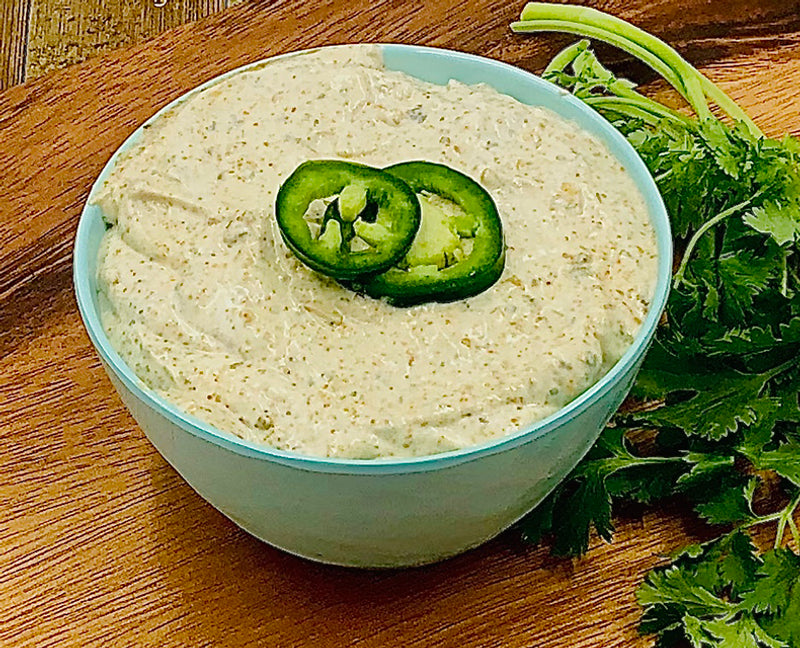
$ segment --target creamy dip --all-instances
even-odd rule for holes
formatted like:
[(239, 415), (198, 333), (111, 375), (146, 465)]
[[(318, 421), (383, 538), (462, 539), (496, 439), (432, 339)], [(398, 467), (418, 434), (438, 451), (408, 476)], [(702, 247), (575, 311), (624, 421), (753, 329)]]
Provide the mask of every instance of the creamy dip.
[[(283, 58), (233, 76), (195, 94), (156, 120), (117, 163), (96, 199), (110, 225), (102, 244), (98, 268), (102, 322), (112, 344), (144, 383), (184, 411), (244, 439), (308, 455), (354, 458), (427, 455), (469, 446), (516, 431), (556, 411), (597, 381), (622, 356), (645, 317), (656, 279), (656, 243), (644, 201), (630, 177), (599, 140), (545, 109), (527, 106), (484, 85), (433, 85), (383, 68), (378, 47), (344, 46)], [(275, 223), (273, 204), (280, 184), (304, 160), (323, 158), (347, 159), (377, 166), (417, 159), (444, 163), (478, 180), (494, 197), (503, 221), (507, 248), (505, 273), (492, 288), (475, 297), (453, 303), (399, 308), (349, 291), (302, 265), (285, 246)]]

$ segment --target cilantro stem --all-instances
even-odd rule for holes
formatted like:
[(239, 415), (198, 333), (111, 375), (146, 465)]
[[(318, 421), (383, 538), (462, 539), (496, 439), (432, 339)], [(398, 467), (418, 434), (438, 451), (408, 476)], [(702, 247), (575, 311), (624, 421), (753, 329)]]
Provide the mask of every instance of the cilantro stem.
[(774, 545), (775, 549), (780, 547), (784, 538), (787, 525), (788, 525), (794, 541), (800, 548), (800, 532), (793, 518), (795, 510), (800, 506), (800, 491), (798, 491), (793, 499), (782, 509), (776, 512), (762, 516), (758, 516), (741, 526), (748, 528), (774, 522), (778, 522)]
[(588, 48), (588, 41), (581, 40), (563, 49), (551, 60), (542, 73), (542, 77), (545, 78), (553, 74), (561, 72)]
[(612, 111), (624, 115), (641, 119), (651, 125), (656, 125), (663, 119), (679, 122), (686, 127), (691, 127), (692, 121), (683, 115), (655, 102), (645, 101), (627, 97), (592, 96), (583, 98), (583, 101), (595, 109)]
[[(625, 82), (616, 81), (608, 88), (614, 93), (613, 97), (591, 94), (580, 99), (597, 110), (612, 110), (618, 114), (641, 119), (654, 127), (663, 119), (675, 121), (687, 128), (693, 128), (693, 121), (686, 116), (643, 95)], [(554, 56), (542, 73), (542, 79), (554, 80), (558, 83), (559, 75), (570, 75), (566, 70), (571, 64), (575, 70), (583, 58), (589, 55), (589, 41), (585, 39), (566, 47)], [(575, 80), (581, 79), (579, 73)]]
[(677, 288), (682, 283), (689, 260), (694, 249), (702, 236), (710, 229), (726, 218), (749, 206), (757, 194), (747, 199), (726, 209), (704, 223), (692, 236), (687, 245), (679, 266), (674, 276), (673, 284), (673, 288)]
[(782, 510), (774, 513), (762, 516), (758, 516), (746, 523), (741, 526), (748, 528), (777, 521), (781, 518), (783, 512), (783, 508)]
[(782, 268), (781, 283), (781, 293), (784, 297), (788, 297), (788, 274), (789, 270), (788, 265), (788, 252), (782, 248), (781, 263)]
[(701, 82), (706, 95), (726, 113), (730, 117), (734, 120), (742, 123), (755, 138), (763, 138), (764, 134), (760, 129), (737, 103), (706, 77), (698, 72), (701, 77)]
[(788, 265), (788, 259), (789, 255), (788, 252), (785, 256), (787, 267), (787, 273), (796, 283), (800, 285), (800, 276), (795, 269)]
[(674, 167), (670, 167), (663, 172), (654, 177), (657, 183), (660, 183), (671, 175), (674, 175)]
[(690, 105), (700, 120), (713, 118), (707, 97), (711, 99), (732, 119), (742, 122), (755, 137), (763, 136), (762, 132), (738, 105), (719, 88), (704, 76), (667, 43), (621, 19), (589, 7), (535, 2), (525, 4), (519, 20), (511, 24), (512, 31), (519, 32), (553, 31), (569, 33), (604, 41), (627, 52), (642, 61), (665, 79)]
[(789, 359), (781, 364), (762, 374), (766, 378), (766, 382), (771, 380), (785, 371), (790, 368), (797, 364), (800, 359), (800, 356)]
[[(591, 38), (609, 43), (629, 53), (645, 63), (672, 85), (697, 112), (706, 116), (712, 116), (705, 102), (705, 96), (699, 86), (690, 92), (684, 85), (673, 68), (644, 47), (602, 26), (564, 19), (560, 20), (549, 17), (537, 19), (524, 17), (529, 7), (551, 6), (543, 3), (529, 3), (523, 12), (523, 20), (510, 25), (513, 31), (522, 33), (548, 31), (568, 33)], [(576, 10), (597, 11), (586, 7), (575, 7), (555, 5), (565, 10)], [(600, 12), (595, 13), (605, 15)]]
[(788, 525), (794, 541), (797, 546), (800, 547), (800, 534), (793, 518), (794, 512), (800, 503), (800, 492), (798, 492), (793, 500), (783, 509), (779, 511), (778, 524), (774, 546), (776, 549), (781, 546), (785, 532), (786, 526)]
[(793, 516), (788, 518), (788, 522), (793, 538), (796, 547), (800, 549), (800, 532), (796, 523)]
[(711, 116), (702, 87), (697, 77), (699, 73), (671, 47), (663, 41), (621, 19), (589, 7), (532, 2), (525, 5), (521, 14), (521, 21), (511, 25), (513, 31), (538, 31), (542, 29), (572, 33), (607, 42), (635, 56), (667, 80), (687, 101), (701, 118)]
[[(607, 108), (621, 114), (640, 118), (654, 125), (661, 119), (667, 119), (677, 121), (687, 127), (691, 127), (693, 122), (688, 117), (657, 102), (636, 91), (625, 83), (613, 83), (614, 96), (591, 95), (586, 97), (581, 97), (584, 102), (596, 108)], [(570, 65), (576, 65), (581, 58), (586, 55), (590, 45), (589, 41), (584, 39), (565, 48), (554, 57), (542, 73), (542, 77), (546, 79), (565, 73), (565, 69)]]

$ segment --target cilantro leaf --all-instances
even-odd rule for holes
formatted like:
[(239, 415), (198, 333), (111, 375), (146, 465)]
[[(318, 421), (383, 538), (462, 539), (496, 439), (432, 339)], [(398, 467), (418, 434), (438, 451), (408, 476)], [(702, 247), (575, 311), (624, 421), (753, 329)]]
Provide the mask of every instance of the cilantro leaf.
[(657, 337), (652, 344), (645, 358), (630, 394), (639, 398), (653, 400), (665, 398), (670, 392), (681, 391), (688, 388), (692, 389), (691, 385), (701, 386), (715, 382), (707, 365), (699, 362), (690, 356), (675, 354), (666, 348), (662, 340)]
[(715, 547), (708, 552), (706, 556), (713, 556), (716, 563), (719, 580), (715, 591), (719, 592), (729, 588), (732, 596), (737, 596), (750, 588), (755, 580), (760, 561), (757, 557), (757, 549), (747, 534), (740, 531), (736, 531), (722, 538)]
[(744, 486), (737, 484), (726, 486), (712, 494), (706, 493), (701, 501), (695, 505), (695, 511), (710, 524), (722, 525), (750, 521), (756, 517), (752, 511), (750, 503), (752, 499), (752, 495), (756, 486), (756, 479), (751, 479)]
[(794, 347), (800, 344), (800, 316), (794, 316), (786, 322), (780, 322), (774, 331), (770, 326), (734, 327), (726, 330), (719, 336), (712, 340), (706, 339), (706, 347), (710, 356), (717, 356), (721, 355), (747, 357), (787, 347)]
[(769, 235), (781, 246), (797, 241), (800, 237), (800, 203), (795, 202), (787, 204), (775, 200), (771, 200), (753, 208), (743, 217), (743, 221), (752, 228), (762, 233)]
[(705, 621), (696, 620), (699, 630), (704, 636), (702, 642), (694, 645), (701, 646), (712, 646), (720, 648), (783, 648), (789, 645), (767, 634), (751, 616), (744, 614), (731, 620), (717, 619)]
[[(782, 612), (774, 616), (764, 616), (759, 621), (760, 625), (771, 635), (784, 642), (786, 646), (793, 647), (800, 646), (800, 579), (795, 575), (795, 582), (791, 587), (791, 591), (786, 600), (786, 605)], [(788, 581), (783, 581), (783, 585), (788, 585)]]
[(536, 542), (546, 536), (553, 536), (552, 550), (555, 555), (581, 555), (587, 551), (592, 528), (604, 541), (611, 541), (614, 530), (612, 519), (612, 498), (626, 498), (646, 502), (671, 494), (675, 482), (690, 466), (680, 457), (647, 457), (636, 454), (626, 441), (625, 430), (618, 428), (606, 428), (595, 445), (584, 459), (562, 483), (535, 509), (517, 524), (524, 538)]
[(762, 451), (752, 457), (754, 465), (758, 470), (772, 470), (790, 481), (800, 488), (800, 442), (793, 441), (781, 445), (775, 450)]
[(755, 296), (769, 289), (777, 269), (774, 260), (757, 254), (753, 251), (736, 252), (719, 255), (717, 266), (719, 281), (719, 288), (722, 302), (720, 306), (730, 310), (726, 317), (743, 319), (746, 313), (753, 305), (753, 301)]
[(738, 180), (741, 174), (748, 170), (748, 164), (742, 165), (736, 150), (733, 139), (729, 130), (723, 123), (715, 119), (704, 119), (700, 124), (700, 132), (705, 143), (709, 148), (719, 168), (732, 179)]
[[(627, 453), (620, 435), (607, 429), (601, 439), (567, 479), (560, 485), (531, 513), (518, 523), (526, 539), (537, 541), (548, 534), (553, 536), (553, 554), (558, 555), (580, 555), (587, 552), (591, 528), (594, 527), (601, 538), (610, 541), (614, 530), (611, 521), (611, 497), (606, 486), (606, 478), (624, 464)], [(556, 509), (559, 515), (553, 515)]]
[[(588, 541), (590, 526), (594, 527), (601, 538), (610, 542), (614, 530), (611, 520), (611, 499), (605, 484), (605, 471), (602, 464), (590, 464), (577, 481), (577, 486), (571, 494), (560, 502), (559, 511), (559, 520), (554, 527), (557, 539), (554, 545), (554, 552), (558, 555), (573, 555), (585, 553), (588, 548)], [(569, 519), (569, 533), (565, 533), (566, 529), (563, 523)]]
[(735, 595), (752, 588), (757, 571), (761, 563), (756, 554), (757, 550), (747, 534), (740, 531), (735, 531), (709, 543), (688, 546), (673, 557), (675, 564), (680, 568), (692, 574), (694, 582), (714, 594), (718, 594), (728, 591)]
[(715, 648), (788, 648), (796, 644), (789, 643), (796, 631), (785, 617), (795, 603), (795, 590), (800, 590), (800, 557), (787, 550), (772, 551), (759, 558), (755, 547), (744, 532), (737, 531), (702, 545), (692, 545), (674, 557), (672, 563), (651, 571), (637, 592), (637, 599), (644, 608), (641, 631), (660, 635), (659, 645), (673, 645), (682, 638), (693, 646)]
[(639, 422), (662, 427), (669, 426), (680, 428), (688, 434), (718, 440), (737, 430), (740, 424), (751, 425), (770, 407), (769, 403), (760, 397), (769, 376), (761, 374), (750, 374), (728, 373), (685, 375), (684, 394), (688, 392), (689, 396), (681, 396), (653, 410), (635, 414), (633, 418)]
[(763, 563), (757, 571), (758, 579), (753, 588), (744, 598), (743, 605), (755, 612), (769, 612), (774, 614), (785, 612), (789, 606), (795, 589), (800, 588), (800, 557), (787, 549), (775, 549), (764, 554)]
[(652, 571), (637, 592), (637, 599), (641, 606), (647, 607), (658, 604), (665, 605), (674, 604), (686, 614), (701, 616), (727, 615), (735, 611), (735, 606), (716, 595), (698, 583), (692, 572), (677, 565), (672, 565), (663, 569)]
[(596, 529), (601, 538), (610, 541), (613, 533), (611, 498), (605, 486), (605, 474), (602, 465), (594, 464), (583, 464), (581, 475), (572, 477), (558, 487), (540, 504), (517, 524), (526, 540), (536, 542), (549, 535), (553, 537), (552, 554), (559, 556), (578, 556), (587, 552), (592, 526)]
[(717, 478), (720, 472), (728, 472), (734, 467), (734, 456), (728, 452), (714, 452), (704, 453), (689, 451), (683, 457), (685, 461), (691, 465), (689, 472), (683, 473), (677, 480), (677, 484), (683, 488), (691, 487), (699, 482), (705, 484), (708, 480)]

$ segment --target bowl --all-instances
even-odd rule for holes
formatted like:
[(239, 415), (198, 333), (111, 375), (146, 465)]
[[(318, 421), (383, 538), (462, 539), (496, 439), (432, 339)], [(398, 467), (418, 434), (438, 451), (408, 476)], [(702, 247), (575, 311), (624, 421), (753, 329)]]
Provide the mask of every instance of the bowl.
[(221, 431), (177, 409), (142, 382), (110, 345), (99, 318), (96, 267), (98, 247), (105, 230), (102, 213), (91, 200), (120, 155), (132, 146), (148, 123), (187, 97), (251, 66), (238, 69), (208, 82), (162, 109), (130, 136), (110, 160), (93, 187), (78, 224), (74, 253), (74, 282), (79, 309), (90, 338), (114, 387), (152, 444), (197, 493), (243, 529), (275, 547), (319, 562), (360, 567), (397, 567), (432, 563), (475, 547), (503, 531), (535, 507), (583, 457), (628, 392), (655, 331), (668, 294), (672, 256), (669, 220), (656, 186), (636, 152), (608, 122), (570, 94), (524, 70), (497, 61), (453, 51), (417, 46), (389, 44), (380, 46), (386, 67), (439, 85), (455, 79), (468, 84), (484, 82), (522, 102), (548, 108), (600, 138), (629, 173), (644, 196), (657, 239), (658, 279), (648, 315), (625, 354), (602, 379), (553, 415), (508, 436), (472, 447), (424, 457), (366, 460), (309, 457), (260, 446)]

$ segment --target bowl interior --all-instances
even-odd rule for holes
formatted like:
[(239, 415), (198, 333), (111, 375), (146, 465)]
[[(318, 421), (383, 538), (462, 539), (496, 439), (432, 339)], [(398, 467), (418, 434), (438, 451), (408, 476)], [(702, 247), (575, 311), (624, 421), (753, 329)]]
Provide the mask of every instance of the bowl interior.
[[(81, 216), (75, 243), (73, 275), (78, 305), (88, 333), (107, 369), (146, 404), (186, 431), (237, 453), (315, 471), (384, 474), (433, 470), (510, 449), (550, 433), (601, 398), (631, 369), (646, 351), (666, 302), (671, 274), (672, 251), (670, 225), (664, 205), (653, 180), (637, 153), (607, 121), (570, 94), (522, 69), (493, 60), (454, 51), (418, 46), (389, 44), (380, 46), (387, 69), (401, 71), (425, 81), (443, 85), (452, 79), (468, 84), (486, 83), (524, 103), (548, 108), (601, 139), (633, 178), (644, 197), (656, 235), (658, 251), (658, 277), (650, 310), (633, 343), (619, 361), (601, 380), (556, 413), (511, 435), (476, 446), (435, 455), (409, 458), (363, 460), (310, 457), (260, 446), (219, 430), (175, 408), (140, 380), (112, 347), (100, 323), (96, 274), (98, 247), (106, 229), (101, 210), (91, 202), (120, 155), (129, 149), (141, 134), (145, 125), (193, 94), (245, 69), (265, 65), (263, 61), (231, 71), (200, 86), (160, 110), (128, 138), (111, 158), (93, 186)], [(303, 55), (296, 52), (281, 56)]]

